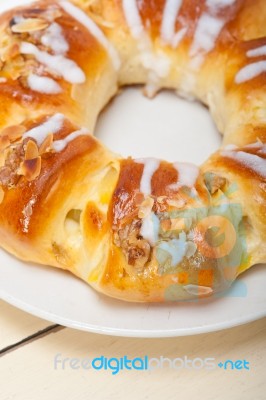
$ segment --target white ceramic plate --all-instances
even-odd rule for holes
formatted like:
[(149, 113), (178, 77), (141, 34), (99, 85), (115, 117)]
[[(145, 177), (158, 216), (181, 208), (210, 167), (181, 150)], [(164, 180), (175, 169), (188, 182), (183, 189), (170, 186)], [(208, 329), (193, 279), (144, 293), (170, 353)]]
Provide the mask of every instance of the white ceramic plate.
[[(197, 301), (162, 304), (132, 304), (114, 300), (98, 294), (83, 282), (66, 272), (47, 267), (26, 264), (19, 261), (3, 251), (0, 251), (0, 298), (32, 314), (56, 323), (82, 330), (114, 335), (144, 337), (162, 337), (188, 335), (213, 331), (230, 327), (255, 320), (266, 315), (266, 266), (256, 266), (242, 276), (225, 296)], [(179, 99), (173, 93), (165, 92), (152, 101), (145, 99), (139, 89), (127, 89), (111, 103), (100, 118), (96, 132), (97, 136), (113, 150), (126, 156), (131, 155), (135, 157), (152, 156), (167, 159), (171, 161), (186, 161), (201, 163), (220, 145), (220, 138), (206, 109), (195, 103), (189, 103)], [(8, 2), (8, 6), (23, 3), (19, 0)], [(0, 0), (0, 10), (7, 7), (7, 3)]]

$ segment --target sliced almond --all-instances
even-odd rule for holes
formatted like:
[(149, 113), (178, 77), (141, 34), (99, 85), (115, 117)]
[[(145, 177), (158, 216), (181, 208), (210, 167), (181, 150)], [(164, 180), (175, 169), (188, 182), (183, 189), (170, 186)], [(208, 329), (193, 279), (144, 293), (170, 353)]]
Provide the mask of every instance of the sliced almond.
[(39, 18), (28, 18), (14, 25), (13, 25), (11, 29), (13, 33), (27, 33), (42, 30), (48, 27), (49, 26), (49, 22), (43, 19)]
[(174, 218), (172, 219), (171, 220), (171, 230), (179, 230), (181, 231), (186, 229), (186, 227), (185, 220), (182, 218)]
[(180, 197), (180, 198), (171, 199), (167, 199), (167, 201), (166, 201), (169, 206), (176, 208), (182, 208), (184, 207), (186, 203), (184, 199)]
[(6, 128), (1, 132), (0, 136), (6, 136), (9, 138), (10, 142), (14, 142), (22, 137), (22, 135), (26, 132), (26, 128), (24, 126), (20, 125), (13, 125), (15, 126), (10, 126)]
[(167, 198), (166, 196), (159, 196), (157, 199), (157, 201), (159, 204), (163, 204)]
[(53, 139), (53, 134), (49, 134), (41, 145), (39, 149), (39, 154), (41, 155), (51, 150), (52, 149)]
[(7, 53), (9, 58), (11, 58), (11, 59), (19, 55), (20, 53), (20, 47), (18, 43), (13, 43), (9, 48)]
[(4, 150), (11, 144), (9, 139), (7, 135), (3, 136), (1, 134), (0, 139), (0, 151), (2, 152)]
[(121, 227), (123, 227), (125, 225), (131, 224), (129, 223), (138, 215), (138, 211), (139, 210), (135, 209), (130, 213), (128, 214), (123, 218), (119, 221), (120, 228)]
[(179, 231), (185, 230), (186, 228), (185, 222), (183, 218), (172, 218), (174, 219), (169, 219), (161, 221), (161, 227), (164, 232), (180, 230)]
[(37, 178), (40, 174), (41, 170), (41, 157), (37, 157), (37, 158), (29, 160), (25, 160), (21, 165), (17, 173), (20, 175), (24, 176), (28, 181), (32, 181)]
[(216, 175), (213, 180), (213, 182), (211, 186), (211, 194), (213, 194), (224, 186), (225, 186), (226, 182), (226, 179), (223, 177)]
[(55, 22), (54, 21), (62, 16), (62, 13), (60, 9), (55, 6), (49, 6), (42, 14), (44, 17), (45, 18), (51, 22)]
[(4, 199), (5, 193), (3, 189), (2, 188), (1, 186), (0, 189), (0, 203), (1, 205)]
[(141, 204), (139, 208), (138, 216), (139, 218), (143, 218), (147, 217), (150, 213), (152, 209), (154, 204), (154, 200), (150, 197), (147, 197)]
[(197, 250), (197, 245), (193, 242), (192, 241), (188, 241), (187, 244), (186, 257), (188, 258), (193, 257)]
[(226, 178), (223, 177), (215, 174), (216, 173), (207, 173), (205, 177), (205, 183), (210, 193), (213, 194), (217, 192), (217, 191), (221, 189), (225, 186), (227, 182)]
[(4, 62), (8, 61), (11, 59), (13, 59), (20, 54), (20, 47), (18, 43), (16, 42), (11, 44), (3, 51), (3, 52), (1, 56), (1, 60)]
[(32, 160), (38, 158), (39, 154), (38, 146), (37, 145), (33, 140), (29, 140), (26, 145), (25, 158), (25, 160)]

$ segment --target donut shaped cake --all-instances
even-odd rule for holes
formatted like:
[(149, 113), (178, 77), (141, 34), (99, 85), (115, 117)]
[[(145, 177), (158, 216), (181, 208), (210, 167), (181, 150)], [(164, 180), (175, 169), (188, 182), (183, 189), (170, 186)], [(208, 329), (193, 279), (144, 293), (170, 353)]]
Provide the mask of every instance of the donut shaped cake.
[[(1, 153), (0, 176), (0, 233), (2, 248), (24, 261), (47, 265), (70, 271), (100, 292), (122, 300), (141, 302), (160, 302), (209, 296), (227, 290), (238, 275), (255, 264), (266, 262), (266, 5), (264, 0), (118, 0), (50, 1), (42, 1), (6, 12), (0, 18), (0, 147)], [(223, 146), (200, 167), (180, 162), (172, 163), (155, 159), (124, 159), (110, 151), (92, 135), (98, 114), (122, 85), (143, 84), (145, 94), (151, 98), (162, 88), (173, 89), (182, 97), (196, 98), (207, 106), (223, 138)]]

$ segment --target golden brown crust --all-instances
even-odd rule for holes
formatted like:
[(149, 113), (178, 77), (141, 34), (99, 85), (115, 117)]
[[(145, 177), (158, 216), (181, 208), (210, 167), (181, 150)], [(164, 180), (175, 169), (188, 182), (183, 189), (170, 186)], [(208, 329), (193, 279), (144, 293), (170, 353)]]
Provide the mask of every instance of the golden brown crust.
[[(1, 246), (19, 258), (69, 270), (103, 293), (128, 301), (161, 301), (186, 299), (197, 296), (205, 296), (227, 289), (238, 274), (258, 262), (265, 262), (266, 185), (265, 66), (258, 74), (245, 70), (246, 66), (264, 61), (266, 54), (251, 54), (266, 45), (266, 9), (264, 0), (237, 0), (226, 6), (221, 2), (183, 0), (170, 37), (162, 29), (167, 2), (163, 0), (147, 0), (127, 2), (137, 6), (140, 30), (135, 28), (134, 9), (127, 13), (126, 3), (121, 0), (73, 1), (89, 18), (89, 29), (59, 2), (50, 0), (12, 10), (0, 16), (0, 152), (0, 224)], [(163, 87), (174, 89), (183, 95), (196, 97), (208, 106), (220, 131), (224, 134), (224, 145), (235, 144), (217, 151), (198, 171), (189, 165), (144, 160), (120, 159), (90, 135), (100, 111), (117, 90), (118, 86), (132, 83), (146, 84), (146, 93), (151, 97)], [(51, 56), (65, 57), (73, 63), (75, 84), (67, 73), (48, 66), (33, 53), (22, 52), (21, 47), (24, 42)], [(27, 136), (28, 132), (45, 124), (58, 113), (62, 114), (60, 127), (48, 129), (43, 137)], [(53, 24), (53, 44), (43, 37)], [(212, 21), (212, 29), (203, 24), (206, 16)], [(183, 36), (178, 43), (176, 34), (184, 29)], [(203, 33), (197, 33), (202, 23)], [(218, 242), (224, 234), (224, 243)], [(28, 80), (33, 74), (33, 84)]]

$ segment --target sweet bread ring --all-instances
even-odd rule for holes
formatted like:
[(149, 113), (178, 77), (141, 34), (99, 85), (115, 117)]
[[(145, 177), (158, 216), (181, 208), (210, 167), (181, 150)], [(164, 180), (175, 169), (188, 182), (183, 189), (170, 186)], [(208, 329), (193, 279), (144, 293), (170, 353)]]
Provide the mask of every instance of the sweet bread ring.
[[(0, 108), (1, 112), (0, 223), (1, 247), (21, 259), (68, 270), (104, 294), (128, 301), (157, 302), (207, 296), (226, 290), (238, 275), (256, 263), (266, 262), (266, 91), (266, 6), (264, 0), (88, 0), (71, 2), (50, 0), (8, 11), (0, 17)], [(145, 84), (145, 94), (151, 97), (162, 88), (170, 88), (184, 96), (197, 98), (208, 106), (218, 128), (224, 134), (223, 147), (200, 167), (182, 163), (170, 163), (153, 159), (123, 159), (110, 151), (91, 135), (99, 112), (122, 85)]]

